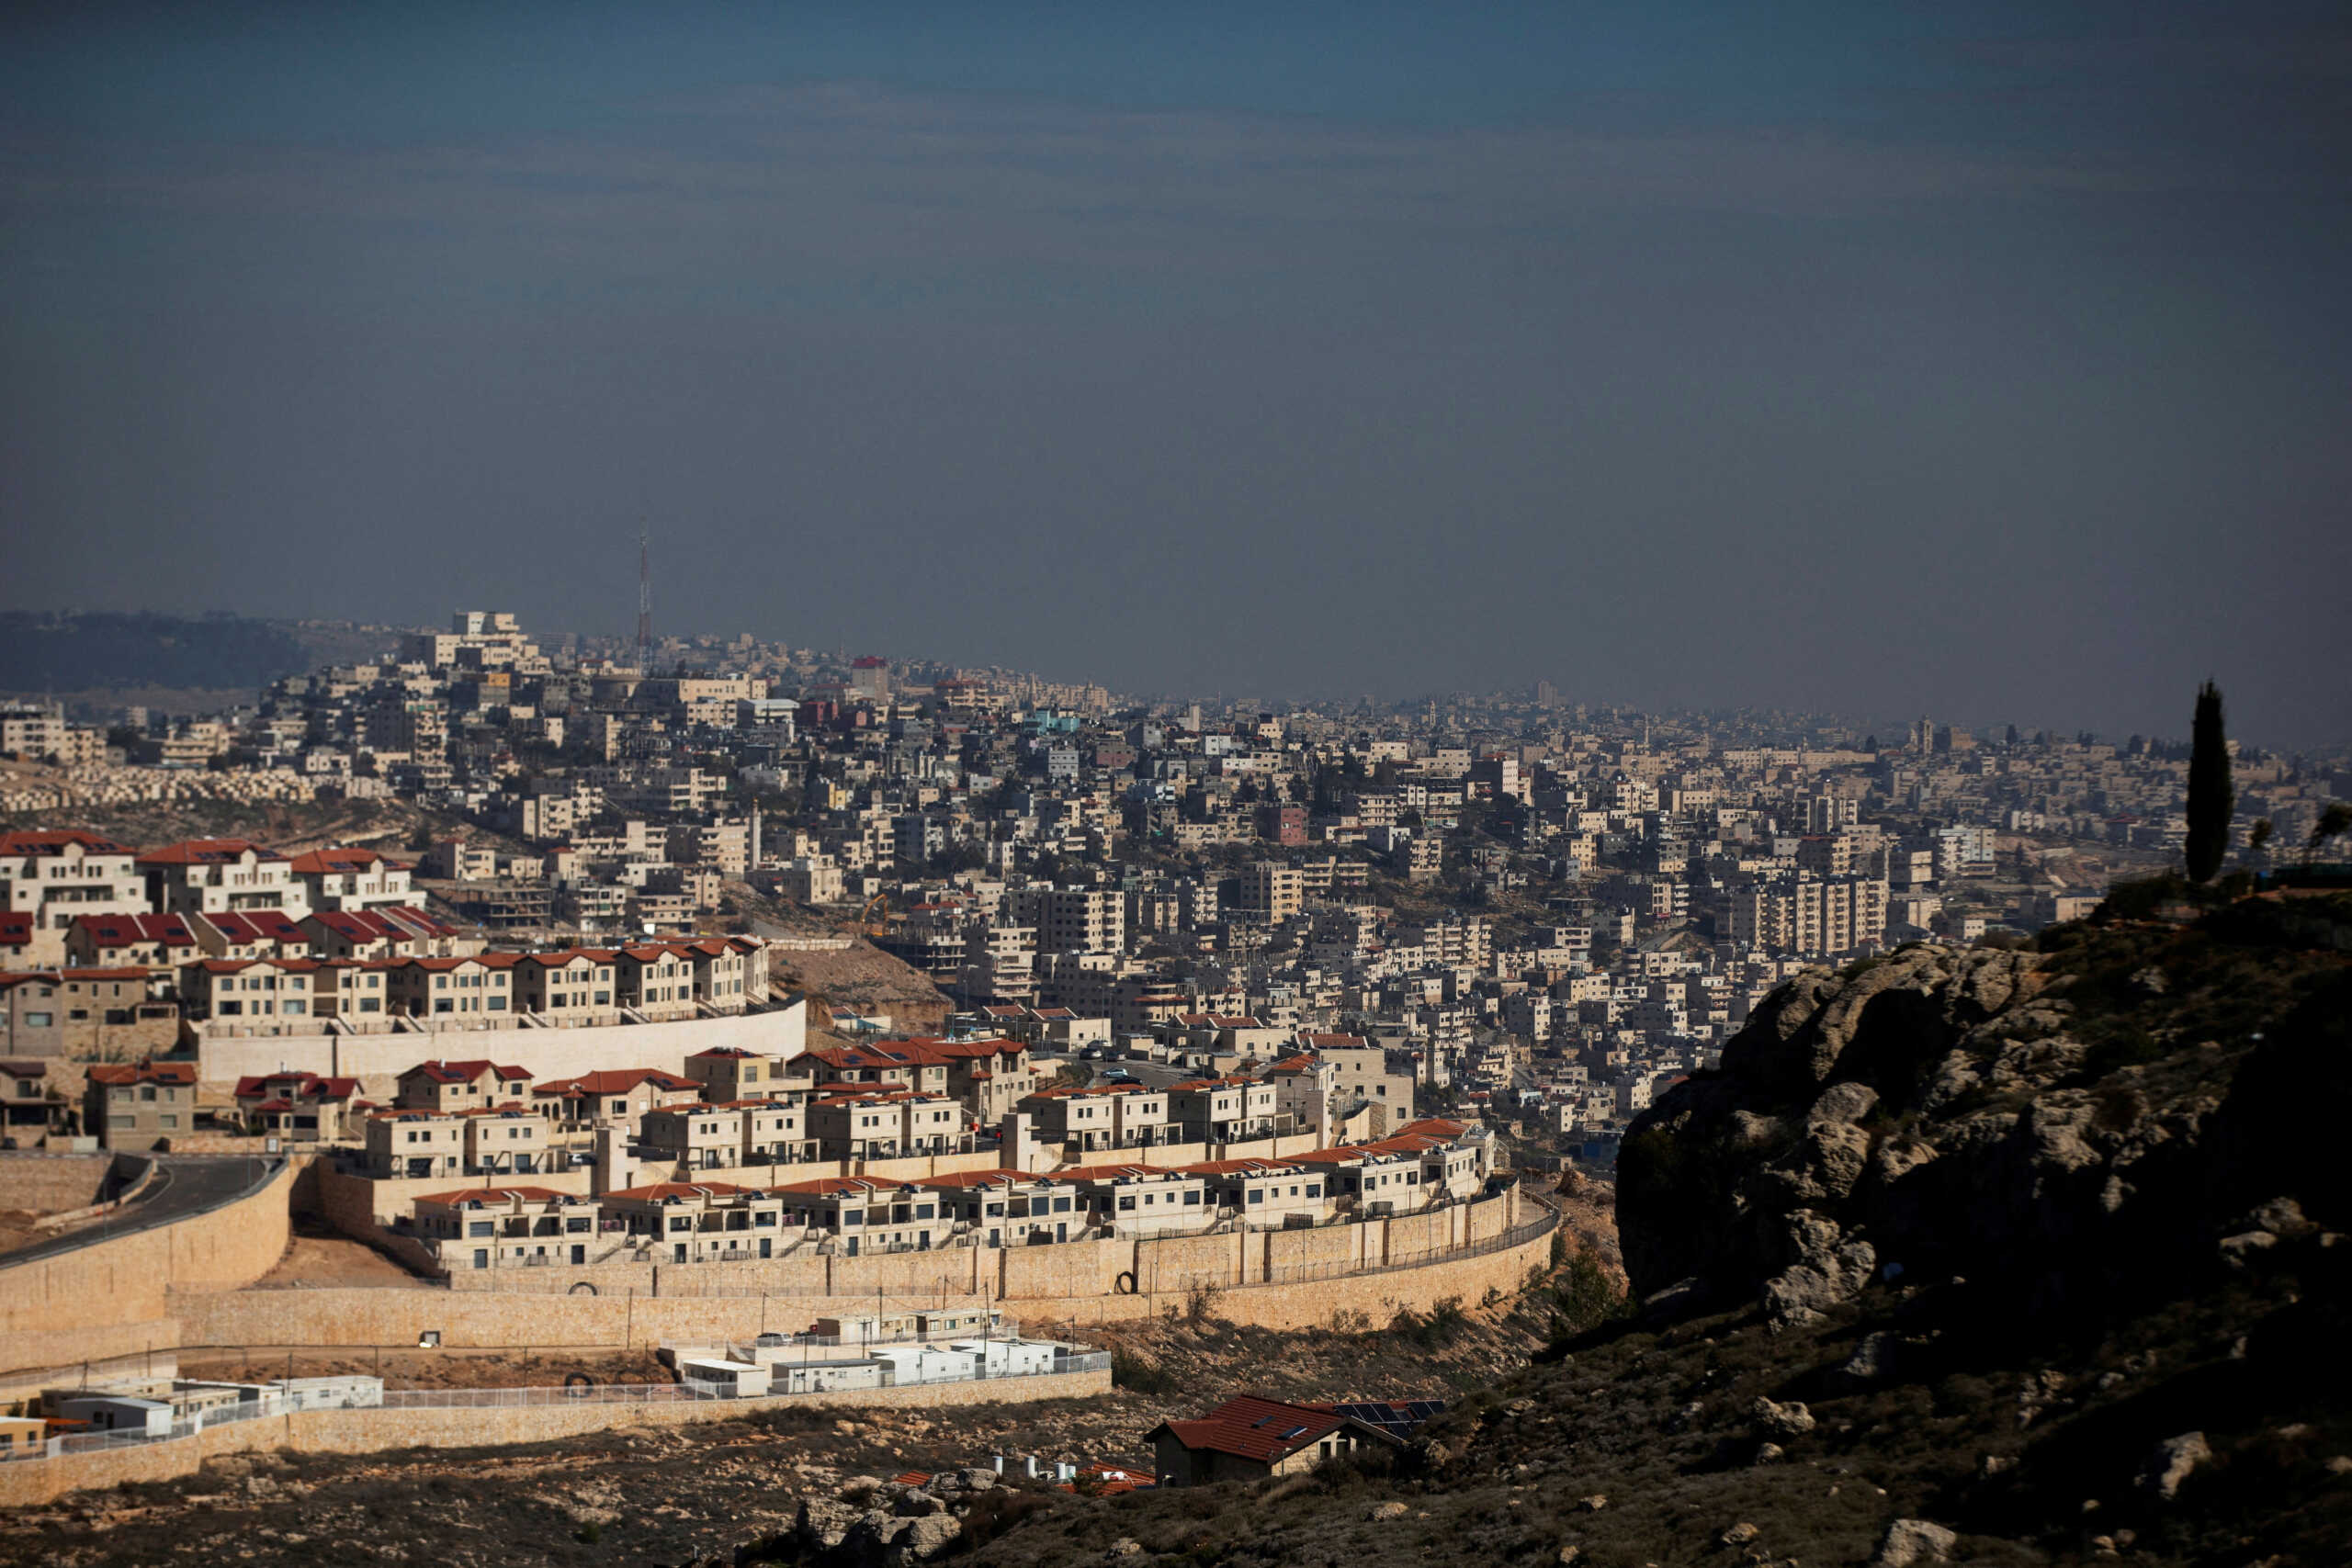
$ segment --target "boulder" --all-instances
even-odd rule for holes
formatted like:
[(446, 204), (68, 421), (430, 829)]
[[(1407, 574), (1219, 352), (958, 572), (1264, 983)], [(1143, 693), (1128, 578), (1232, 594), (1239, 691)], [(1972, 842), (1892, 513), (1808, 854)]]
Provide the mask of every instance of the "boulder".
[(2212, 1460), (2212, 1452), (2202, 1431), (2193, 1431), (2170, 1438), (2158, 1444), (2143, 1462), (2134, 1483), (2145, 1493), (2167, 1502), (2174, 1499), (2182, 1482), (2200, 1465)]
[(1917, 1562), (1947, 1561), (1958, 1540), (1954, 1531), (1928, 1521), (1911, 1518), (1898, 1518), (1891, 1523), (1872, 1561), (1873, 1568), (1906, 1568)]
[(996, 1485), (999, 1478), (994, 1470), (985, 1467), (967, 1467), (955, 1472), (955, 1482), (960, 1488), (967, 1490), (987, 1490)]
[(815, 1551), (828, 1551), (840, 1548), (861, 1517), (861, 1510), (851, 1505), (831, 1499), (803, 1499), (796, 1519), (795, 1533), (804, 1546)]
[(1397, 1501), (1388, 1501), (1373, 1505), (1368, 1509), (1365, 1516), (1368, 1520), (1378, 1522), (1401, 1517), (1408, 1512), (1408, 1505)]
[(1792, 1438), (1811, 1432), (1816, 1425), (1815, 1419), (1804, 1402), (1780, 1403), (1760, 1395), (1751, 1405), (1751, 1416), (1758, 1432), (1765, 1436), (1777, 1438)]
[(1866, 1118), (1878, 1103), (1878, 1092), (1867, 1085), (1851, 1080), (1831, 1085), (1816, 1099), (1806, 1117), (1807, 1128), (1835, 1123), (1856, 1123)]
[(1829, 1374), (1828, 1382), (1839, 1392), (1858, 1392), (1881, 1382), (1894, 1375), (1899, 1353), (1899, 1344), (1894, 1336), (1884, 1332), (1874, 1332), (1862, 1337), (1848, 1359)]

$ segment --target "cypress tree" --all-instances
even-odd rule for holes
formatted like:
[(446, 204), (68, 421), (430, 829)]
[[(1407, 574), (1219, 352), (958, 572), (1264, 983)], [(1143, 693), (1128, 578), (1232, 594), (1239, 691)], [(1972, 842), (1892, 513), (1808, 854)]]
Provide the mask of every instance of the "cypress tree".
[(2222, 698), (2210, 678), (2199, 689), (2195, 705), (2188, 785), (2185, 855), (2189, 880), (2202, 885), (2218, 873), (2228, 847), (2233, 803), (2230, 764), (2225, 744)]

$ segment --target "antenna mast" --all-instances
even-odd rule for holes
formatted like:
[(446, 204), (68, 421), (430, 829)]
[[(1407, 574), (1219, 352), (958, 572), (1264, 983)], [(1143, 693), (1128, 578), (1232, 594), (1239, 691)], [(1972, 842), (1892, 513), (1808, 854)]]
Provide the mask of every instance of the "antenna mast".
[(648, 533), (640, 527), (640, 562), (639, 608), (637, 626), (637, 665), (641, 679), (651, 675), (650, 658), (651, 629)]

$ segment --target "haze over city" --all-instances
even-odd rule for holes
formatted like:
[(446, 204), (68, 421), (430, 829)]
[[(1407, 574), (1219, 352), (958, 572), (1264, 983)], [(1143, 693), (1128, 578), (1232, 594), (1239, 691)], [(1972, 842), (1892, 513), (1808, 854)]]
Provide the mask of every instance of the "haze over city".
[(790, 8), (20, 8), (0, 36), (1, 423), (9, 604), (435, 621), (452, 601), (510, 604), (537, 626), (628, 631), (639, 526), (652, 529), (661, 625), (1053, 670), (1128, 690), (1396, 694), (1549, 680), (1596, 702), (1790, 706), (2180, 733), (2180, 694), (2210, 672), (2231, 690), (2242, 732), (2278, 745), (2340, 739), (2347, 486), (2346, 32), (2336, 6), (1501, 7), (1468, 18), (1406, 6)]

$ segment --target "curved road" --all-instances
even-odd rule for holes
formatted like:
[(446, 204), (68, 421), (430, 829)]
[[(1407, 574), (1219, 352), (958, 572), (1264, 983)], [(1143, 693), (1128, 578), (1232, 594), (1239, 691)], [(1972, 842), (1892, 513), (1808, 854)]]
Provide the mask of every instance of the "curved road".
[(158, 1156), (156, 1175), (141, 1195), (106, 1219), (0, 1256), (0, 1270), (66, 1253), (122, 1235), (186, 1219), (239, 1198), (275, 1172), (283, 1160), (259, 1156)]

